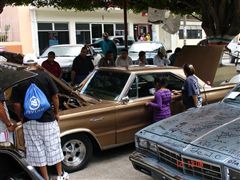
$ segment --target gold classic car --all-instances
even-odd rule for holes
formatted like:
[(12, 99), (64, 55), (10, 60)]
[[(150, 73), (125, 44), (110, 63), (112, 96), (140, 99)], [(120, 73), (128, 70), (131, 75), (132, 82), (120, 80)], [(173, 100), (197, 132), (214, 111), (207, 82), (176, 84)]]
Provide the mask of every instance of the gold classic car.
[[(103, 150), (123, 145), (134, 141), (134, 133), (150, 124), (152, 118), (151, 116), (152, 112), (149, 108), (145, 106), (146, 102), (153, 100), (153, 95), (150, 90), (154, 87), (154, 77), (164, 77), (168, 79), (168, 84), (167, 88), (171, 90), (181, 90), (184, 82), (185, 76), (181, 68), (171, 67), (161, 67), (149, 66), (143, 67), (135, 66), (127, 68), (100, 68), (93, 71), (84, 81), (80, 86), (74, 89), (69, 86), (58, 79), (52, 77), (55, 81), (59, 89), (60, 109), (60, 119), (59, 123), (61, 131), (61, 138), (64, 157), (63, 165), (66, 171), (71, 172), (84, 168), (89, 161), (95, 149)], [(234, 86), (230, 84), (218, 87), (211, 87), (198, 78), (201, 89), (204, 104), (216, 102), (222, 99), (227, 92)], [(176, 114), (184, 111), (183, 105), (181, 100), (181, 96), (173, 96), (171, 106), (172, 114)], [(17, 147), (24, 150), (24, 145), (21, 133), (21, 127), (16, 129), (17, 137)]]

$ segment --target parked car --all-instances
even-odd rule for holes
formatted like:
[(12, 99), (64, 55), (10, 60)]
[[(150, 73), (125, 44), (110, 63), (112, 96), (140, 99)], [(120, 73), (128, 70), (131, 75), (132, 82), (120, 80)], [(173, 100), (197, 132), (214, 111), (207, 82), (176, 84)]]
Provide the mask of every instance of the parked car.
[(221, 83), (223, 85), (224, 84), (235, 83), (236, 84), (240, 83), (240, 74), (238, 74), (234, 76), (229, 80), (226, 80)]
[(29, 180), (44, 180), (40, 175), (35, 169), (35, 168), (31, 166), (26, 162), (24, 156), (19, 153), (13, 145), (8, 142), (2, 142), (4, 143), (0, 143), (0, 179), (3, 180), (16, 180), (20, 179)]
[(132, 44), (132, 45), (129, 49), (129, 55), (132, 59), (134, 64), (137, 64), (138, 56), (139, 52), (141, 51), (145, 51), (146, 53), (146, 58), (148, 62), (148, 64), (152, 65), (153, 63), (153, 59), (154, 57), (157, 53), (159, 49), (163, 52), (167, 52), (166, 51), (162, 43), (158, 42), (157, 42), (140, 41)]
[(216, 103), (200, 108), (192, 108), (187, 111), (158, 122), (143, 129), (136, 133), (135, 138), (136, 151), (130, 155), (130, 159), (135, 169), (151, 176), (157, 179), (171, 179), (198, 180), (203, 179), (210, 180), (234, 180), (240, 179), (240, 105), (240, 85), (237, 85), (230, 93), (225, 96), (221, 103)]
[[(125, 48), (125, 43), (124, 36), (109, 36), (109, 39), (114, 41), (116, 45), (117, 49), (117, 53), (118, 55), (122, 52), (120, 51)], [(128, 43), (128, 49), (135, 41), (134, 37), (130, 36), (128, 36), (128, 40), (127, 45)], [(102, 52), (101, 48), (94, 48), (95, 51), (99, 53), (103, 53)], [(99, 38), (95, 41), (93, 42), (96, 43), (100, 41), (103, 41), (101, 40), (103, 39)]]
[[(0, 179), (3, 180), (15, 180), (19, 179), (30, 180), (43, 180), (43, 179), (36, 170), (25, 161), (25, 159), (24, 154), (19, 152), (10, 142), (0, 142)], [(0, 93), (2, 93), (8, 88), (21, 81), (35, 76), (37, 74), (30, 72), (26, 71), (20, 66), (14, 66), (14, 68), (10, 65), (4, 64), (4, 67), (0, 62), (0, 75), (1, 73), (0, 79), (1, 83), (0, 84)]]
[[(63, 44), (65, 45), (57, 45), (51, 46), (45, 50), (38, 60), (38, 64), (41, 65), (42, 63), (42, 62), (46, 60), (49, 52), (51, 51), (55, 52), (56, 57), (55, 60), (59, 63), (61, 68), (62, 68), (64, 74), (63, 77), (65, 80), (70, 81), (70, 75), (71, 69), (73, 62), (74, 58), (80, 54), (81, 49), (84, 45), (83, 44), (73, 45), (67, 44)], [(89, 55), (92, 59), (95, 66), (97, 65), (102, 56), (94, 51), (93, 48), (89, 47), (88, 46), (89, 52), (88, 57)]]
[[(145, 105), (146, 102), (153, 100), (153, 95), (150, 90), (154, 87), (154, 76), (165, 77), (168, 79), (168, 88), (171, 90), (181, 90), (185, 77), (182, 69), (174, 67), (162, 67), (162, 68), (150, 66), (143, 67), (135, 66), (137, 67), (121, 68), (101, 68), (97, 69), (89, 75), (75, 91), (60, 80), (52, 76), (59, 89), (60, 111), (60, 119), (59, 124), (61, 131), (61, 138), (64, 157), (63, 163), (64, 169), (70, 172), (84, 168), (90, 160), (94, 149), (104, 150), (130, 143), (134, 141), (134, 134), (139, 130), (147, 126), (151, 121), (151, 113)], [(200, 84), (204, 105), (208, 98), (208, 103), (218, 102), (234, 85), (227, 85), (219, 87), (212, 87), (205, 84), (202, 80), (198, 78)], [(171, 106), (172, 113), (175, 114), (184, 111), (183, 105), (180, 96), (174, 96)], [(16, 135), (17, 148), (24, 150), (24, 142), (22, 134), (22, 128), (19, 126), (16, 130)], [(1, 86), (5, 80), (5, 76), (1, 71), (0, 82)], [(9, 110), (12, 118), (14, 119), (14, 113), (11, 109), (11, 102), (9, 102)]]

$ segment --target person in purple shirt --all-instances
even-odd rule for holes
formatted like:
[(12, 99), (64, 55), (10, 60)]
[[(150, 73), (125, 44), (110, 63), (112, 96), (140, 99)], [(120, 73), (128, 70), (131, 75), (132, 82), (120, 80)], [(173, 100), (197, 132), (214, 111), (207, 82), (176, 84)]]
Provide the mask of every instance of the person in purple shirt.
[(166, 88), (167, 82), (167, 80), (168, 79), (156, 77), (154, 81), (155, 85), (155, 96), (153, 101), (151, 102), (146, 103), (146, 106), (152, 107), (153, 109), (153, 122), (156, 122), (171, 116), (171, 111), (170, 107), (171, 99), (171, 92), (170, 90)]

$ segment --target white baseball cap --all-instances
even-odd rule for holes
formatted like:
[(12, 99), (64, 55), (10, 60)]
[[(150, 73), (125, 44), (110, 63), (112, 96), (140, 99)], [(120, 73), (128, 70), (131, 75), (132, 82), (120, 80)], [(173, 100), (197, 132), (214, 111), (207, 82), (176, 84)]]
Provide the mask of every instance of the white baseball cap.
[(30, 64), (36, 64), (37, 62), (37, 57), (33, 54), (26, 54), (23, 59), (23, 64), (29, 65)]

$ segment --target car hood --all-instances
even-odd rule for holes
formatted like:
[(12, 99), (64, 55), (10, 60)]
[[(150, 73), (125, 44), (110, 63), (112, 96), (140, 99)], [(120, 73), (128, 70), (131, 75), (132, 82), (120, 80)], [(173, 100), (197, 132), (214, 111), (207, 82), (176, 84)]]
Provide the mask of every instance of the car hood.
[(208, 160), (217, 161), (236, 167), (240, 169), (240, 108), (227, 104), (222, 102), (223, 103), (217, 103), (202, 107), (203, 108), (197, 108), (191, 109), (183, 113), (174, 116), (162, 121), (158, 122), (143, 129), (142, 131), (138, 132), (138, 135), (144, 137), (148, 137), (152, 140), (163, 146), (176, 151), (185, 155), (196, 156), (194, 157)]
[(215, 45), (210, 46), (184, 46), (182, 50), (178, 55), (174, 64), (174, 66), (183, 67), (184, 64), (189, 63), (187, 64), (191, 64), (195, 67), (196, 73), (196, 75), (201, 78), (204, 82), (208, 82), (208, 81), (212, 84), (214, 80), (220, 61), (222, 57), (224, 46), (217, 45)]
[(6, 89), (20, 82), (35, 76), (38, 74), (25, 70), (25, 67), (20, 65), (14, 64), (13, 63), (1, 62), (0, 65), (0, 93), (4, 92)]

